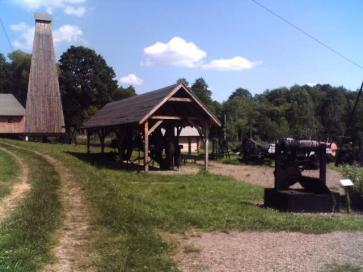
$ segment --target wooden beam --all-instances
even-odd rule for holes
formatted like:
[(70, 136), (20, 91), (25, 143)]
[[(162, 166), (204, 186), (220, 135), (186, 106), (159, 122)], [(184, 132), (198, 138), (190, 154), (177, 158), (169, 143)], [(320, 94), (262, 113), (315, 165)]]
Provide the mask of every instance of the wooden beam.
[(190, 98), (173, 97), (172, 98), (171, 96), (168, 100), (168, 101), (177, 102), (184, 102), (189, 103), (194, 101)]
[(209, 155), (209, 149), (208, 151), (209, 145), (208, 147), (209, 143), (209, 124), (207, 123), (205, 123), (205, 128), (204, 126), (205, 133), (204, 131), (205, 141), (205, 153), (204, 170), (207, 171), (208, 171)]
[(148, 132), (148, 136), (149, 135), (162, 124), (163, 120), (160, 120), (158, 121), (152, 126)]
[(158, 120), (180, 120), (183, 118), (178, 116), (173, 116), (159, 115), (155, 115), (157, 116), (152, 116), (151, 119)]
[(149, 160), (148, 154), (149, 148), (149, 141), (148, 126), (148, 122), (147, 120), (144, 124), (144, 171), (147, 172), (149, 171), (149, 164), (148, 166)]
[(201, 119), (197, 117), (180, 116), (164, 115), (154, 115), (156, 116), (152, 116), (151, 119), (156, 120), (195, 120), (200, 121)]

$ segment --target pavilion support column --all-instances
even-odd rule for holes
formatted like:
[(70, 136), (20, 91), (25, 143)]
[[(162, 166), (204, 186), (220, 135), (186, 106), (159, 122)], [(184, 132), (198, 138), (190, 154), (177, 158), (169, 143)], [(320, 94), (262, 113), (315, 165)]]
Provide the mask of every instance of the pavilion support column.
[(105, 145), (105, 138), (106, 134), (104, 130), (102, 128), (98, 133), (99, 138), (101, 146), (101, 151), (102, 155), (104, 153)]
[(86, 130), (87, 142), (87, 153), (90, 154), (90, 133), (88, 129)]
[(188, 137), (188, 155), (191, 155), (192, 151), (191, 148), (192, 142), (191, 137)]
[(148, 166), (149, 161), (149, 157), (148, 153), (149, 149), (149, 135), (148, 131), (149, 129), (148, 122), (147, 120), (144, 124), (144, 171), (147, 172), (149, 171), (149, 164)]
[(205, 145), (205, 152), (204, 169), (206, 171), (208, 171), (209, 157), (209, 124), (207, 123), (205, 123), (204, 129)]

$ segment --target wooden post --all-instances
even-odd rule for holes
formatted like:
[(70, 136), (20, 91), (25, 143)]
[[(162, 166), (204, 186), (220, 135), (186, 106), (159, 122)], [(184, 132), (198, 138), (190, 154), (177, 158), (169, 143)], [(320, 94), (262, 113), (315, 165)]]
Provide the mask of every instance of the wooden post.
[(346, 209), (348, 214), (352, 213), (351, 212), (351, 205), (350, 192), (350, 188), (348, 186), (344, 187), (344, 188), (346, 196)]
[(104, 130), (102, 128), (98, 133), (101, 146), (101, 151), (102, 155), (104, 153), (105, 143), (105, 136), (106, 134)]
[(192, 152), (191, 148), (192, 142), (191, 141), (191, 137), (188, 137), (188, 155), (190, 156)]
[(90, 133), (88, 129), (86, 130), (87, 140), (87, 152), (89, 155), (90, 151)]
[(208, 147), (209, 143), (209, 125), (207, 122), (205, 125), (205, 130), (204, 134), (205, 138), (205, 155), (204, 170), (207, 171), (208, 171), (209, 155), (209, 145)]
[(319, 178), (321, 183), (325, 185), (326, 185), (326, 166), (327, 162), (326, 155), (326, 145), (324, 144), (320, 144), (319, 149), (320, 162), (319, 167), (320, 167), (319, 172)]
[(148, 166), (149, 160), (148, 154), (149, 146), (148, 127), (148, 122), (147, 120), (144, 124), (144, 171), (147, 172), (149, 171), (149, 164)]

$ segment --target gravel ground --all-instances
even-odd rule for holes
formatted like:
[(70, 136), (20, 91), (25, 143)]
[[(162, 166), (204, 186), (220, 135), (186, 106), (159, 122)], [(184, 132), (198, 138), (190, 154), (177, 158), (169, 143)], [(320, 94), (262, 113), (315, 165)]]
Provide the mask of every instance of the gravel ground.
[(300, 272), (327, 271), (327, 265), (336, 264), (348, 264), (356, 266), (363, 267), (363, 233), (357, 232), (335, 232), (327, 234), (308, 234), (284, 232), (233, 232), (229, 233), (215, 232), (209, 233), (202, 233), (198, 235), (189, 235), (177, 239), (180, 243), (181, 248), (175, 256), (175, 260), (180, 270), (186, 272), (195, 272), (203, 271), (207, 272), (264, 271), (289, 271)]
[[(215, 174), (223, 175), (232, 177), (238, 180), (245, 181), (254, 184), (262, 186), (267, 188), (274, 186), (274, 168), (267, 166), (239, 165), (233, 165), (220, 163), (211, 161), (209, 165), (209, 171)], [(341, 174), (333, 170), (327, 168), (327, 183), (328, 187), (335, 190), (339, 190), (339, 181), (341, 178)], [(303, 171), (303, 175), (309, 176), (313, 176), (317, 177), (320, 171), (311, 170)], [(298, 188), (299, 185), (293, 185)]]

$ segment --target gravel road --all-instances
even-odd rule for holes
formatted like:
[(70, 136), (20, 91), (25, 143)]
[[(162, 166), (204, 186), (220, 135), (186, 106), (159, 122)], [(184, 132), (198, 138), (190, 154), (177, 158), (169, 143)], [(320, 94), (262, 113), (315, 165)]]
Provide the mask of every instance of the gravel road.
[(186, 272), (195, 272), (199, 271), (212, 272), (231, 272), (242, 271), (246, 272), (263, 271), (287, 271), (302, 272), (327, 271), (327, 265), (336, 264), (348, 264), (363, 267), (363, 233), (357, 232), (336, 232), (325, 234), (307, 234), (287, 232), (233, 232), (229, 233), (215, 232), (209, 232), (185, 237), (179, 240), (181, 244), (181, 249), (175, 258), (180, 270)]

